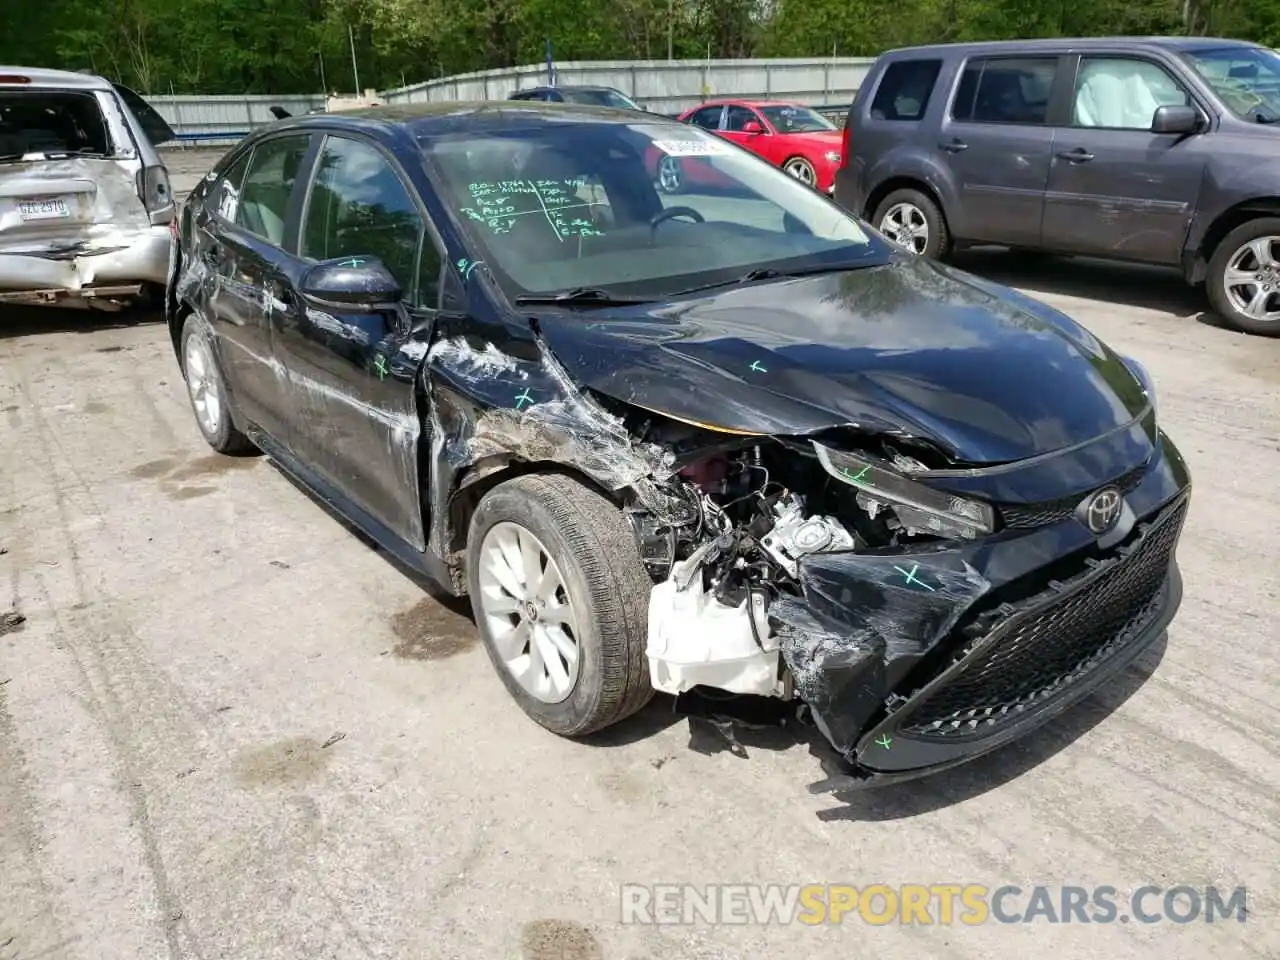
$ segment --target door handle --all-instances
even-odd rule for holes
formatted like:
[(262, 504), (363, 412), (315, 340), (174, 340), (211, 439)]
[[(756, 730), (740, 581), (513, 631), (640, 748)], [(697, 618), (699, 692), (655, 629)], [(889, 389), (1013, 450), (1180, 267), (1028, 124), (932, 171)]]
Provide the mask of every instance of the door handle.
[(967, 149), (968, 144), (954, 137), (951, 141), (943, 143), (939, 145), (942, 150), (951, 153), (958, 153)]
[(1083, 148), (1076, 148), (1075, 150), (1058, 152), (1057, 157), (1068, 161), (1074, 163), (1088, 162), (1094, 159), (1094, 155)]

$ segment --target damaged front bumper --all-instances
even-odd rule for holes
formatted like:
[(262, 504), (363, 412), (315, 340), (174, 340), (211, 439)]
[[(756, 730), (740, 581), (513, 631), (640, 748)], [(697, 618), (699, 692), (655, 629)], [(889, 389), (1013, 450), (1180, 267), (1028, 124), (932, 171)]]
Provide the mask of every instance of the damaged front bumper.
[(141, 294), (143, 284), (166, 285), (176, 245), (170, 227), (157, 225), (122, 237), (111, 248), (82, 253), (73, 251), (65, 254), (39, 253), (0, 253), (0, 302), (54, 302), (68, 300), (127, 298)]
[(842, 789), (924, 776), (973, 759), (1022, 736), (1067, 709), (1121, 671), (1162, 635), (1180, 605), (1182, 584), (1174, 555), (1189, 502), (1189, 485), (1175, 450), (1166, 447), (1173, 461), (1160, 457), (1128, 499), (1139, 519), (1122, 543), (1106, 551), (1089, 544), (1084, 526), (1073, 520), (927, 552), (811, 555), (800, 564), (803, 597), (775, 603), (769, 615), (799, 696), (806, 702), (818, 727), (850, 767), (850, 776), (828, 783), (824, 789)]

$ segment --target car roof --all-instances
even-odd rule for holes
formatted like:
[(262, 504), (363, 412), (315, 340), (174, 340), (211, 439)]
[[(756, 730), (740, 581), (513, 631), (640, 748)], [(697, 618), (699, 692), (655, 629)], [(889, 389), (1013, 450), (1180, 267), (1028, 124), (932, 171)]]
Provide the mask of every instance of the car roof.
[(543, 85), (541, 86), (526, 88), (522, 88), (516, 91), (517, 93), (548, 91), (549, 90), (559, 90), (580, 91), (584, 90), (597, 91), (602, 91), (606, 90), (615, 92), (622, 93), (618, 88), (606, 85), (557, 85), (555, 86)]
[(567, 123), (624, 124), (646, 123), (685, 128), (676, 121), (657, 114), (649, 114), (639, 118), (634, 111), (578, 103), (545, 103), (537, 101), (492, 100), (420, 103), (384, 106), (333, 113), (308, 114), (279, 121), (264, 128), (262, 132), (312, 128), (345, 129), (377, 135), (398, 128), (415, 137), (471, 132), (510, 131), (515, 124), (528, 128)]
[(1067, 49), (1084, 51), (1101, 48), (1113, 49), (1118, 46), (1128, 46), (1136, 48), (1154, 48), (1180, 52), (1237, 47), (1244, 49), (1267, 49), (1251, 41), (1206, 37), (1150, 36), (1145, 37), (1115, 36), (1111, 37), (1065, 38), (991, 41), (926, 45), (898, 48), (886, 52), (883, 56), (897, 58), (901, 56), (925, 53), (968, 55), (986, 53)]
[(691, 110), (724, 105), (737, 105), (751, 107), (771, 107), (775, 106), (784, 107), (798, 107), (805, 106), (797, 101), (790, 101), (770, 99), (736, 98), (722, 98), (711, 100), (690, 109)]
[(68, 71), (18, 66), (0, 65), (0, 77), (11, 76), (21, 76), (29, 79), (31, 83), (11, 84), (0, 80), (0, 87), (11, 88), (54, 88), (100, 90), (111, 90), (111, 84), (105, 79), (98, 75)]

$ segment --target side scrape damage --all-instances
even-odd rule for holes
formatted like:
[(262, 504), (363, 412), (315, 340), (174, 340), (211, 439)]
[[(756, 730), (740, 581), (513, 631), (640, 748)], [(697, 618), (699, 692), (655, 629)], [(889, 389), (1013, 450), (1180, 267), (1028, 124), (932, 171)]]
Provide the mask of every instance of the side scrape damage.
[[(492, 343), (453, 336), (438, 341), (427, 355), (426, 379), (431, 396), (431, 547), (459, 572), (462, 531), (454, 529), (453, 501), (469, 486), (515, 464), (557, 464), (581, 473), (614, 495), (633, 523), (642, 557), (655, 583), (650, 602), (647, 648), (652, 686), (680, 698), (710, 691), (806, 703), (819, 729), (842, 755), (851, 759), (863, 730), (893, 707), (894, 691), (947, 638), (966, 611), (991, 588), (987, 580), (936, 532), (938, 526), (918, 510), (898, 514), (873, 489), (852, 482), (849, 455), (801, 437), (744, 437), (672, 420), (592, 394), (575, 386), (539, 337), (500, 348)], [(899, 470), (922, 465), (884, 448), (867, 460)], [(963, 516), (944, 532), (962, 538)], [(867, 437), (844, 437), (865, 448)]]

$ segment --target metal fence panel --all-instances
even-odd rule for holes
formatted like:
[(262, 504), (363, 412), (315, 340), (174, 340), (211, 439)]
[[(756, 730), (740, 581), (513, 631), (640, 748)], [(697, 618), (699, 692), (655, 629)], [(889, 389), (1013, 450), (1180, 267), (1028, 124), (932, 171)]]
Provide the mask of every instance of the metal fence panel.
[[(556, 64), (558, 84), (608, 85), (622, 90), (656, 113), (675, 114), (713, 97), (777, 98), (824, 106), (824, 112), (842, 112), (825, 108), (851, 102), (874, 58), (770, 59), (654, 61), (573, 61)], [(225, 145), (274, 120), (270, 107), (278, 106), (295, 115), (325, 109), (325, 94), (262, 96), (154, 96), (146, 98), (173, 127), (181, 143), (200, 145)], [(546, 83), (545, 66), (535, 64), (457, 75), (380, 92), (384, 104), (503, 99), (516, 90)]]

